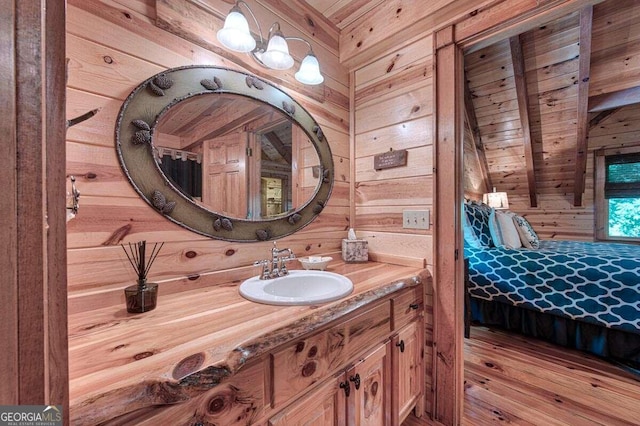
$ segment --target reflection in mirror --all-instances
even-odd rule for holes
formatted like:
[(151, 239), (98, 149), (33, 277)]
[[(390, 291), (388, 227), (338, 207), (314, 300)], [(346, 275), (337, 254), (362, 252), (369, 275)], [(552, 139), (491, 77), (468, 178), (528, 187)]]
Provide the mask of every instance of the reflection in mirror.
[(315, 148), (303, 130), (280, 111), (265, 103), (236, 94), (211, 93), (193, 97), (177, 104), (161, 117), (155, 131), (153, 143), (157, 161), (166, 178), (180, 191), (195, 202), (210, 210), (224, 215), (241, 219), (257, 220), (276, 217), (299, 208), (310, 199), (319, 183), (317, 172), (319, 161)]

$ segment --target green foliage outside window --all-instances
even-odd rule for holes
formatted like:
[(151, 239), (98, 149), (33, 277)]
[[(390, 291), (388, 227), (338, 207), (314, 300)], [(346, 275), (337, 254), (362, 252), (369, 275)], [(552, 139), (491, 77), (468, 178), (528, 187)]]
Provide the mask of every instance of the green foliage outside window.
[(609, 200), (609, 236), (614, 237), (619, 237), (640, 238), (640, 198), (613, 198)]

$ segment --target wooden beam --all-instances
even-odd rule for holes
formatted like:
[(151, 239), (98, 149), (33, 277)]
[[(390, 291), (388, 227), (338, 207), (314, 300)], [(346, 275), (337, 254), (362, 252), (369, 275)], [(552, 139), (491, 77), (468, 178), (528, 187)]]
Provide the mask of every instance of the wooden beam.
[(510, 47), (513, 65), (515, 85), (519, 114), (522, 128), (523, 138), (523, 145), (526, 169), (530, 207), (537, 207), (537, 203), (535, 169), (529, 116), (528, 95), (525, 73), (525, 65), (521, 42), (519, 36), (510, 37)]
[(589, 121), (588, 116), (590, 61), (591, 53), (591, 41), (593, 10), (593, 6), (587, 6), (580, 11), (580, 35), (578, 81), (577, 112), (577, 138), (574, 183), (574, 206), (581, 206), (585, 183), (588, 143), (588, 131)]
[(280, 138), (273, 132), (269, 132), (264, 134), (268, 141), (283, 159), (290, 165), (292, 160), (291, 148), (284, 145)]
[(460, 425), (463, 394), (463, 356), (462, 352), (463, 320), (463, 252), (462, 221), (463, 185), (461, 177), (463, 173), (463, 145), (462, 136), (464, 124), (464, 80), (462, 51), (456, 44), (448, 44), (436, 51), (435, 108), (435, 122), (436, 136), (434, 146), (435, 205), (434, 248), (435, 257), (434, 264), (434, 347), (435, 395), (434, 420), (445, 425)]
[(17, 243), (18, 239), (16, 219), (18, 215), (16, 163), (17, 157), (17, 140), (16, 135), (18, 124), (16, 118), (17, 109), (16, 94), (18, 74), (15, 46), (16, 20), (15, 4), (18, 0), (6, 2), (0, 15), (0, 74), (5, 77), (0, 80), (0, 131), (3, 136), (3, 141), (0, 145), (0, 179), (8, 195), (0, 205), (0, 215), (3, 219), (0, 228), (0, 237), (4, 243), (4, 249), (0, 259), (0, 280), (2, 287), (0, 294), (0, 342), (0, 368), (3, 378), (0, 382), (0, 402), (4, 405), (17, 405), (19, 401), (18, 346), (19, 340), (17, 332), (18, 326), (18, 279), (17, 275), (18, 261)]
[(42, 143), (46, 158), (43, 181), (39, 182), (45, 187), (46, 202), (43, 230), (46, 234), (45, 274), (47, 282), (44, 298), (47, 308), (44, 313), (38, 313), (43, 317), (47, 327), (43, 337), (47, 346), (45, 363), (47, 371), (46, 395), (44, 399), (46, 405), (62, 405), (63, 423), (67, 424), (69, 420), (69, 390), (68, 337), (67, 324), (68, 320), (67, 257), (66, 192), (67, 179), (66, 174), (59, 166), (66, 163), (66, 122), (67, 64), (65, 56), (66, 46), (66, 8), (61, 6), (58, 0), (37, 1), (44, 10), (45, 17), (44, 22), (44, 88), (45, 105), (43, 121), (45, 125), (44, 139)]
[(0, 257), (0, 280), (2, 287), (0, 294), (0, 366), (2, 373), (0, 384), (0, 403), (7, 405), (61, 405), (65, 424), (69, 424), (68, 409), (68, 368), (65, 195), (65, 132), (66, 128), (65, 105), (65, 8), (56, 0), (11, 0), (3, 3), (0, 19), (0, 70), (4, 77), (0, 85), (0, 130), (4, 138), (0, 148), (0, 176), (6, 196), (0, 206), (3, 224), (0, 228), (4, 248)]
[(487, 192), (491, 192), (491, 188), (493, 187), (489, 171), (488, 164), (476, 116), (471, 93), (469, 88), (467, 79), (465, 77), (465, 82), (464, 87), (465, 91), (464, 98), (466, 119), (467, 117), (467, 123), (470, 129), (479, 163), (482, 177)]
[(636, 104), (640, 103), (640, 86), (634, 87), (609, 93), (593, 96), (589, 98), (589, 112), (598, 112), (618, 108), (624, 106)]

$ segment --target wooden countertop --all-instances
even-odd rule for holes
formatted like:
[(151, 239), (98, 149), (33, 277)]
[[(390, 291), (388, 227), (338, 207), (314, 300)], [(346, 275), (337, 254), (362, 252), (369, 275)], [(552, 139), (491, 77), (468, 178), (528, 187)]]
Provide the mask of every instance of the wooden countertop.
[(350, 296), (331, 303), (308, 306), (277, 306), (255, 303), (244, 299), (238, 294), (239, 281), (213, 285), (163, 297), (160, 287), (157, 309), (143, 314), (127, 314), (125, 304), (69, 316), (70, 412), (73, 424), (94, 424), (147, 406), (180, 402), (203, 393), (234, 373), (250, 360), (255, 359), (284, 343), (291, 341), (386, 295), (431, 279), (426, 269), (373, 262), (361, 264), (346, 264), (341, 261), (332, 261), (327, 270), (348, 276), (354, 282), (354, 291)]

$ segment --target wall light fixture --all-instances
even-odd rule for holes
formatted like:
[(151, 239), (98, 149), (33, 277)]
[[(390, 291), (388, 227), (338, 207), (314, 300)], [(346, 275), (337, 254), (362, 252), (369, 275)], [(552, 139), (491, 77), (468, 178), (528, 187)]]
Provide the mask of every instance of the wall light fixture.
[[(279, 22), (273, 23), (269, 30), (267, 41), (263, 38), (261, 27), (246, 1), (238, 0), (230, 11), (225, 20), (224, 27), (217, 32), (217, 38), (224, 47), (235, 52), (248, 53), (261, 65), (267, 68), (279, 70), (285, 70), (291, 68), (294, 64), (294, 59), (289, 53), (287, 41), (299, 41), (305, 43), (308, 47), (308, 52), (302, 61), (299, 70), (294, 74), (297, 81), (308, 85), (316, 85), (321, 83), (325, 80), (320, 73), (318, 60), (313, 52), (311, 44), (305, 38), (285, 36), (281, 32)], [(245, 7), (253, 19), (258, 29), (258, 40), (253, 36), (249, 29), (249, 23), (240, 8), (241, 4)]]

